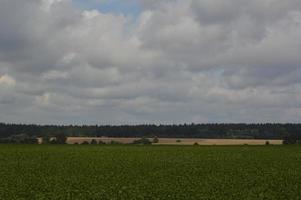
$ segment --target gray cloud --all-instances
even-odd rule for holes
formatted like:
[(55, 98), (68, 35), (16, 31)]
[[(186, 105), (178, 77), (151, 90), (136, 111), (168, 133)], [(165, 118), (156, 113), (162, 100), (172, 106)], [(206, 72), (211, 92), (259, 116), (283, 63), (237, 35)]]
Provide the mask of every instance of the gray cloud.
[(94, 10), (80, 10), (74, 6), (71, 0), (2, 0), (0, 6), (0, 121), (9, 122), (42, 123), (77, 123), (100, 124), (141, 123), (221, 122), (298, 122), (301, 115), (301, 65), (301, 2), (296, 0), (233, 1), (207, 0), (197, 0), (141, 1), (142, 10), (136, 20), (123, 14), (104, 13)]

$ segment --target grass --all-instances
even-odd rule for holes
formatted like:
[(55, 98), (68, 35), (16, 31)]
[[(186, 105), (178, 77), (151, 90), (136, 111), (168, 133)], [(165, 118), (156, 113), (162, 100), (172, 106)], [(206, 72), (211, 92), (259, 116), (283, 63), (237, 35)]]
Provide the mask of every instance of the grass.
[(301, 147), (295, 146), (182, 146), (97, 146), (68, 145), (58, 146), (36, 145), (0, 145), (0, 199), (6, 200), (23, 199), (59, 199), (63, 200), (72, 199), (148, 199), (196, 199), (229, 200), (268, 199), (272, 200), (283, 199), (301, 199)]

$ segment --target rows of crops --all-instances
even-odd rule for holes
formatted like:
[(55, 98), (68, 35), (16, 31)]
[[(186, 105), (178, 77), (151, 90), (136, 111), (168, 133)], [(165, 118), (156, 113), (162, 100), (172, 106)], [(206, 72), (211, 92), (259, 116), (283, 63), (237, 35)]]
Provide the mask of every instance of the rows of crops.
[(0, 199), (6, 200), (23, 199), (59, 199), (63, 200), (70, 199), (183, 199), (221, 199), (228, 200), (235, 199), (239, 200), (254, 199), (269, 199), (273, 200), (282, 199), (301, 199), (301, 147), (269, 146), (256, 147), (244, 146), (229, 147), (213, 146), (202, 147), (198, 146), (80, 146), (71, 145), (55, 146), (31, 145), (25, 146), (0, 145)]

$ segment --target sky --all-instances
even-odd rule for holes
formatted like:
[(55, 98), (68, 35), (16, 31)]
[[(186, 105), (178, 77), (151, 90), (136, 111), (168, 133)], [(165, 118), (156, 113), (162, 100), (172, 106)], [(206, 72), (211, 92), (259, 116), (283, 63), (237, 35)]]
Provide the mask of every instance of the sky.
[(139, 0), (73, 0), (73, 5), (79, 9), (84, 10), (97, 10), (103, 13), (112, 13), (117, 15), (120, 14), (131, 16), (135, 18), (140, 14), (141, 10)]
[(299, 123), (301, 118), (301, 0), (115, 0), (0, 0), (0, 122), (13, 123), (57, 124), (139, 124), (218, 123), (264, 123), (285, 122)]

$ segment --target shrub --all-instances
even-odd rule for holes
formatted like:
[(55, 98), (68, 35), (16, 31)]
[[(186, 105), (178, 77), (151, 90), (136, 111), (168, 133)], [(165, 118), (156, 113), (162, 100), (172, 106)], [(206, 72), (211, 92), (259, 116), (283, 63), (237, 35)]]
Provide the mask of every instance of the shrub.
[(43, 144), (66, 144), (67, 138), (68, 137), (64, 134), (62, 133), (58, 133), (54, 135), (54, 137), (47, 136), (43, 137)]
[(110, 144), (113, 145), (118, 145), (123, 143), (116, 141), (112, 140), (111, 142), (110, 140)]
[(106, 143), (100, 140), (98, 143), (100, 145), (105, 145)]
[(85, 141), (80, 144), (85, 145), (91, 144), (87, 141)]
[(291, 134), (286, 136), (285, 138), (284, 136), (283, 143), (284, 144), (301, 144), (301, 134), (299, 133), (294, 133), (296, 134)]
[(17, 144), (36, 144), (38, 143), (38, 139), (35, 137), (30, 136), (26, 134), (21, 134), (17, 135), (13, 135), (7, 138), (2, 138), (0, 139), (0, 143), (4, 143)]
[(10, 143), (10, 140), (7, 138), (0, 138), (0, 143), (2, 144), (6, 144)]
[(200, 145), (196, 142), (192, 145), (196, 146)]
[(266, 140), (265, 145), (270, 145), (270, 143), (271, 142), (267, 141)]
[(181, 143), (181, 140), (179, 139), (175, 141), (178, 143)]
[(63, 133), (59, 133), (55, 135), (56, 140), (56, 144), (66, 144), (67, 138), (67, 136)]
[(285, 145), (292, 144), (296, 144), (297, 142), (298, 141), (294, 138), (286, 137), (285, 139), (284, 137), (283, 144)]
[(156, 135), (153, 140), (153, 143), (158, 143), (159, 141), (158, 137)]
[(45, 136), (43, 136), (42, 139), (42, 144), (49, 144), (51, 140), (51, 137), (47, 135)]
[(138, 140), (136, 140), (132, 143), (135, 144), (148, 145), (152, 143), (148, 138), (144, 138), (144, 137)]
[(98, 144), (96, 140), (94, 139), (92, 139), (90, 144), (94, 145)]

